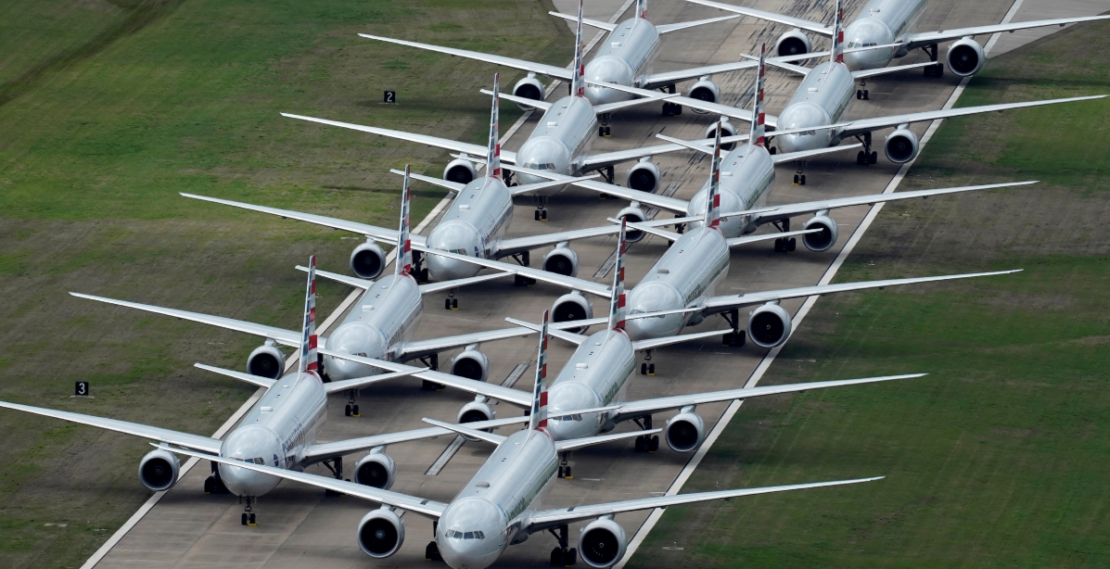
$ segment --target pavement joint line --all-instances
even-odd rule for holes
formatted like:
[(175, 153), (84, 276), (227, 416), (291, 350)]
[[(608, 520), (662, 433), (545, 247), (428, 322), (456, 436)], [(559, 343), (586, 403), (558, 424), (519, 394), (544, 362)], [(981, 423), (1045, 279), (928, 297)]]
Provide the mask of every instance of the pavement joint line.
[[(734, 400), (728, 406), (702, 444), (668, 489), (665, 495), (677, 495), (741, 407), (743, 400)], [(824, 285), (831, 282), (845, 261), (883, 207), (884, 203), (879, 203), (872, 206), (863, 220), (817, 284)], [(665, 509), (656, 507), (640, 526), (629, 543), (624, 557), (615, 565), (613, 569), (623, 569), (661, 518)], [(882, 194), (894, 193), (943, 121), (939, 119), (931, 122), (921, 140), (918, 156), (901, 166)], [(751, 388), (757, 385), (786, 344), (786, 342), (767, 353), (743, 387)], [(807, 297), (793, 319), (795, 324), (791, 336), (799, 329), (801, 323), (819, 299), (820, 295)], [(946, 110), (952, 108), (970, 81), (971, 76), (963, 78), (942, 108)], [(1011, 7), (1000, 23), (1004, 24), (1010, 22), (1022, 4), (1023, 0), (1015, 0)], [(1001, 34), (997, 32), (990, 37), (983, 51), (989, 54), (990, 48), (994, 46)]]
[(426, 476), (437, 476), (440, 472), (461, 448), (466, 439), (461, 435), (457, 435), (441, 454), (433, 463), (424, 474)]
[[(168, 490), (155, 493), (82, 565), (80, 569), (93, 569), (145, 516), (164, 496)], [(264, 389), (259, 389), (213, 434), (213, 438), (220, 438), (235, 425), (264, 393)], [(360, 290), (353, 290), (320, 327), (317, 333), (322, 334), (341, 316), (345, 313), (361, 294)], [(453, 198), (452, 192), (448, 192), (445, 196), (412, 232), (419, 233), (444, 210)], [(519, 117), (502, 139), (502, 144), (506, 143), (531, 116), (534, 110), (529, 110)], [(190, 458), (180, 470), (179, 480), (185, 476), (200, 459)], [(631, 6), (635, 0), (627, 0), (608, 21), (612, 23)], [(583, 54), (589, 53), (607, 32), (599, 31), (584, 50)], [(295, 354), (286, 361), (286, 372), (291, 368), (296, 359)], [(549, 95), (560, 81), (555, 80), (549, 87), (545, 95)], [(387, 257), (387, 265), (395, 255), (395, 249)], [(567, 67), (568, 69), (573, 65), (573, 60)]]

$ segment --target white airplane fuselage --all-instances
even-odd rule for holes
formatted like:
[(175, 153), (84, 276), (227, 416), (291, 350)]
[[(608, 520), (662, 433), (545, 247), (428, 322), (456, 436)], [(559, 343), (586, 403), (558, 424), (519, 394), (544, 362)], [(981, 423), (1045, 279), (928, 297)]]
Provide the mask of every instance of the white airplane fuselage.
[[(719, 184), (720, 212), (734, 212), (759, 208), (764, 206), (775, 178), (775, 168), (769, 152), (762, 146), (745, 145), (730, 152), (722, 159)], [(751, 216), (734, 216), (720, 219), (719, 230), (728, 239), (753, 232), (758, 226), (752, 223)], [(693, 217), (705, 211), (710, 182), (709, 179), (690, 201), (685, 215)], [(692, 222), (687, 227), (697, 228), (702, 226), (702, 222)]]
[[(638, 78), (651, 73), (654, 60), (658, 53), (660, 44), (658, 31), (650, 21), (640, 18), (632, 18), (621, 23), (610, 33), (596, 55), (585, 67), (585, 76), (588, 81), (602, 83), (613, 83), (626, 86), (639, 87)], [(630, 100), (636, 96), (632, 94), (607, 88), (587, 85), (586, 96), (594, 106)]]
[[(798, 129), (828, 125), (839, 121), (844, 111), (855, 95), (855, 81), (849, 69), (845, 64), (834, 62), (825, 62), (813, 68), (801, 83), (796, 92), (778, 118), (778, 128), (784, 130)], [(825, 129), (778, 136), (775, 140), (780, 152), (788, 153), (829, 147), (838, 143), (834, 129)]]
[[(427, 236), (427, 247), (475, 257), (490, 258), (495, 245), (505, 234), (511, 222), (513, 210), (512, 195), (501, 179), (483, 176), (472, 181), (456, 196), (447, 212)], [(475, 276), (481, 270), (480, 266), (435, 255), (425, 255), (424, 260), (428, 268), (431, 280), (442, 282)]]
[[(591, 335), (577, 349), (555, 379), (548, 393), (548, 414), (569, 413), (579, 409), (588, 409), (606, 406), (619, 399), (623, 399), (625, 383), (634, 371), (636, 362), (635, 351), (631, 341), (625, 333), (613, 330), (604, 330)], [(606, 415), (599, 413), (571, 415), (550, 419), (548, 430), (554, 440), (559, 441), (594, 436), (613, 426), (607, 425)]]
[(435, 538), (441, 555), (446, 563), (454, 569), (483, 569), (494, 563), (509, 545), (522, 541), (528, 536), (523, 530), (532, 507), (541, 497), (558, 468), (557, 452), (551, 436), (542, 430), (522, 430), (511, 435), (494, 451), (475, 475), (445, 509), (436, 528)]
[[(540, 170), (548, 170), (567, 176), (576, 176), (581, 173), (583, 159), (589, 152), (597, 133), (598, 123), (595, 111), (588, 99), (582, 97), (568, 96), (556, 101), (540, 120), (538, 125), (516, 153), (516, 161), (518, 166)], [(517, 176), (521, 184), (542, 183), (550, 180), (521, 172)], [(558, 193), (564, 186), (554, 186), (534, 193), (546, 197)]]
[[(411, 276), (391, 274), (380, 279), (365, 291), (340, 325), (328, 336), (324, 345), (327, 349), (373, 359), (393, 360), (405, 342), (409, 340), (421, 319), (423, 311), (422, 295), (419, 286)], [(332, 381), (337, 381), (379, 374), (383, 370), (345, 360), (324, 356), (324, 370)]]
[[(326, 420), (327, 395), (321, 379), (312, 373), (293, 372), (275, 381), (274, 386), (267, 391), (223, 441), (219, 453), (221, 457), (288, 469), (303, 468), (304, 448), (314, 442)], [(281, 479), (242, 468), (221, 464), (218, 468), (222, 481), (231, 493), (241, 497), (256, 497), (266, 494), (276, 486)]]
[[(699, 227), (686, 232), (674, 243), (627, 296), (628, 316), (645, 313), (684, 309), (696, 305), (707, 297), (713, 296), (717, 287), (727, 276), (729, 265), (729, 247), (720, 231), (705, 227)], [(686, 325), (700, 322), (701, 315), (695, 312), (626, 320), (626, 330), (631, 340), (637, 340), (675, 336)]]
[[(925, 11), (927, 0), (871, 0), (863, 9), (858, 17), (845, 29), (844, 38), (847, 49), (890, 44), (896, 42), (912, 30)], [(906, 56), (904, 48), (891, 48), (868, 50), (845, 54), (844, 61), (851, 70), (861, 70), (882, 68), (889, 64), (893, 58)]]

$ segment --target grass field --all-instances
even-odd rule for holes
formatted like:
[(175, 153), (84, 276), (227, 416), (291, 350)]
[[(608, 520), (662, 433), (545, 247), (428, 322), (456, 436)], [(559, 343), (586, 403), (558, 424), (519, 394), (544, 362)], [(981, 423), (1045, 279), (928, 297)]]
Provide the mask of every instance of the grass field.
[[(856, 487), (818, 490), (737, 500), (713, 507), (670, 508), (629, 567), (665, 566), (810, 568), (873, 567), (906, 568), (966, 567), (1057, 568), (1105, 567), (1110, 555), (1110, 488), (1105, 481), (1110, 442), (1110, 390), (1106, 389), (1110, 364), (1110, 241), (1104, 233), (1110, 218), (1110, 195), (1107, 182), (1110, 104), (1099, 102), (950, 121), (938, 131), (902, 190), (941, 187), (998, 178), (1043, 180), (1035, 187), (886, 206), (839, 274), (839, 281), (938, 273), (965, 266), (1024, 267), (1020, 275), (973, 282), (972, 287), (943, 287), (831, 296), (819, 301), (765, 377), (766, 384), (928, 371), (931, 376), (898, 384), (824, 391), (746, 403), (683, 491), (693, 491), (887, 475), (885, 480)], [(960, 105), (1110, 93), (1110, 25), (1100, 24), (1073, 27), (992, 61), (961, 97)]]
[[(8, 3), (0, 23), (0, 227), (0, 315), (6, 323), (0, 341), (0, 399), (137, 421), (204, 434), (213, 432), (253, 390), (192, 368), (197, 361), (240, 370), (256, 339), (71, 298), (71, 290), (195, 310), (293, 328), (298, 320), (304, 277), (292, 268), (316, 252), (322, 268), (344, 272), (354, 236), (179, 198), (185, 191), (290, 208), (394, 227), (401, 181), (387, 170), (412, 163), (414, 171), (440, 173), (446, 153), (281, 118), (283, 111), (484, 141), (490, 100), (477, 92), (491, 83), (493, 67), (359, 39), (360, 31), (498, 52), (561, 65), (569, 59), (572, 40), (564, 22), (547, 16), (550, 2), (335, 0), (325, 4), (293, 1), (18, 0)], [(136, 477), (137, 460), (149, 449), (145, 441), (2, 411), (0, 451), (0, 567), (78, 567), (148, 496)], [(418, 221), (442, 196), (441, 192), (420, 186), (412, 218)], [(347, 289), (321, 282), (321, 310), (327, 314), (347, 294)], [(72, 400), (73, 381), (90, 379), (94, 399)], [(398, 91), (399, 106), (379, 105), (384, 88)], [(511, 125), (518, 111), (503, 106), (502, 125)]]

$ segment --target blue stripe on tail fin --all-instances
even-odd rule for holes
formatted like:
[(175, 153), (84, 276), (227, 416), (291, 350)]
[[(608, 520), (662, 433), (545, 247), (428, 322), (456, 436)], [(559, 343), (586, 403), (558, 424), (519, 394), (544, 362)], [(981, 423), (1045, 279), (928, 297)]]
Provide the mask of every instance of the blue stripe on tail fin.
[(413, 268), (413, 259), (409, 227), (411, 203), (410, 186), (410, 165), (406, 164), (402, 192), (401, 218), (398, 236), (397, 253), (395, 263), (395, 275), (410, 275)]
[(299, 363), (299, 371), (303, 373), (310, 372), (315, 375), (319, 376), (319, 366), (317, 348), (317, 338), (315, 326), (316, 305), (315, 276), (316, 259), (314, 255), (310, 257), (304, 312), (301, 348)]
[(765, 77), (765, 66), (766, 44), (763, 43), (760, 50), (758, 74), (754, 88), (753, 101), (753, 117), (749, 139), (749, 144), (757, 146), (765, 146), (765, 122), (764, 99)]
[(486, 177), (500, 178), (501, 174), (499, 132), (499, 73), (495, 73), (494, 78), (492, 104), (486, 170)]
[(582, 32), (583, 24), (583, 0), (579, 0), (576, 36), (576, 43), (574, 59), (574, 73), (572, 78), (571, 95), (575, 97), (585, 97), (585, 88), (583, 42)]
[(719, 120), (716, 130), (709, 191), (707, 198), (704, 225), (710, 228), (717, 228), (719, 224), (720, 204), (719, 189), (721, 158), (721, 142), (722, 120)]
[(624, 255), (627, 248), (626, 237), (626, 219), (622, 218), (618, 241), (611, 300), (608, 326), (610, 330), (623, 330), (625, 326), (626, 313), (625, 306), (626, 299), (624, 287)]

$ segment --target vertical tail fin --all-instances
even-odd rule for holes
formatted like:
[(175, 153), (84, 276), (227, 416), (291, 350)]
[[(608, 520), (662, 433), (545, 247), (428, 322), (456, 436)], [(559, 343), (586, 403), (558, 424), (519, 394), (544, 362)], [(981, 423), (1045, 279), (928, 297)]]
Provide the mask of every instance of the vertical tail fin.
[(834, 10), (834, 16), (831, 55), (831, 62), (843, 62), (844, 38), (842, 26), (843, 14), (842, 9), (841, 0), (836, 0)]
[(721, 132), (723, 129), (722, 121), (719, 120), (716, 131), (709, 191), (707, 199), (704, 223), (706, 227), (715, 228), (719, 225), (720, 204), (719, 189), (721, 157)]
[(612, 291), (608, 326), (610, 330), (623, 330), (625, 326), (625, 305), (626, 299), (624, 287), (624, 256), (627, 247), (626, 240), (626, 219), (622, 217), (619, 235)]
[(643, 19), (648, 19), (647, 6), (647, 0), (637, 0), (636, 11), (636, 18)]
[(409, 216), (411, 207), (410, 190), (410, 165), (406, 164), (402, 192), (401, 218), (398, 236), (397, 253), (395, 264), (395, 275), (409, 275), (412, 271), (413, 260), (409, 226), (410, 220)]
[(549, 311), (545, 310), (543, 314), (542, 325), (539, 341), (535, 383), (533, 397), (533, 404), (530, 416), (529, 430), (534, 430), (547, 427), (547, 388), (546, 383), (547, 365), (546, 361), (548, 340), (548, 331)]
[(574, 61), (574, 74), (572, 80), (571, 91), (571, 95), (577, 97), (585, 97), (585, 87), (583, 45), (582, 29), (583, 27), (583, 0), (579, 0)]
[(495, 73), (494, 78), (492, 104), (486, 170), (487, 177), (499, 178), (501, 175), (500, 154), (499, 133), (499, 73)]
[(310, 372), (319, 375), (319, 368), (317, 346), (317, 338), (315, 326), (316, 299), (315, 282), (315, 273), (316, 259), (314, 255), (310, 257), (304, 313), (302, 340), (299, 367), (301, 373)]
[(765, 64), (766, 44), (762, 43), (760, 52), (758, 74), (754, 89), (753, 102), (753, 117), (749, 139), (749, 144), (760, 146), (765, 146), (765, 123), (764, 100), (765, 70)]

